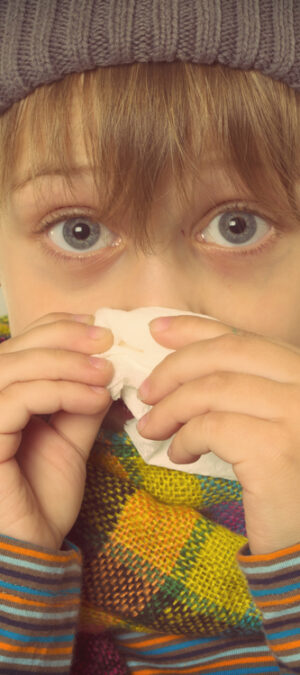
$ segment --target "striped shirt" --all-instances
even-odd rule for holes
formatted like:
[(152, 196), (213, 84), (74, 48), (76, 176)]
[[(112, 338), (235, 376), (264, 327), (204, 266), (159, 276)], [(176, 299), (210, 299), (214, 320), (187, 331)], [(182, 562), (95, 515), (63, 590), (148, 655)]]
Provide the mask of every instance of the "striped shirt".
[(66, 545), (65, 549), (56, 553), (5, 537), (0, 538), (0, 673), (31, 673), (40, 672), (58, 675), (69, 672), (80, 602), (81, 557), (71, 544)]
[[(212, 675), (252, 675), (300, 673), (300, 544), (275, 553), (254, 556), (245, 548), (238, 554), (238, 562), (247, 579), (252, 595), (263, 616), (264, 632), (253, 635), (223, 633), (217, 636), (205, 638), (122, 632), (115, 636), (118, 645), (128, 664), (129, 672), (135, 675), (187, 675), (195, 674)], [(4, 537), (0, 537), (0, 561), (1, 569), (0, 592), (0, 673), (50, 673), (62, 675), (70, 672), (80, 598), (81, 557), (71, 544), (66, 544), (65, 550), (55, 553)], [(113, 675), (116, 671), (106, 671), (101, 675)]]

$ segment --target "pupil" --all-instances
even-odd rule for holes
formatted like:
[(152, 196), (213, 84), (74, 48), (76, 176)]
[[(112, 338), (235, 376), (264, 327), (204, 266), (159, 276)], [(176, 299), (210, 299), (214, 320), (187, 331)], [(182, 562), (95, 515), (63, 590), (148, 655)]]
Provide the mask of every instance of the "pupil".
[(77, 240), (82, 241), (86, 239), (89, 236), (90, 232), (90, 226), (85, 223), (77, 223), (73, 228), (73, 234)]
[(241, 234), (245, 231), (246, 227), (247, 227), (244, 219), (240, 217), (235, 217), (230, 219), (229, 223), (230, 231), (236, 234)]

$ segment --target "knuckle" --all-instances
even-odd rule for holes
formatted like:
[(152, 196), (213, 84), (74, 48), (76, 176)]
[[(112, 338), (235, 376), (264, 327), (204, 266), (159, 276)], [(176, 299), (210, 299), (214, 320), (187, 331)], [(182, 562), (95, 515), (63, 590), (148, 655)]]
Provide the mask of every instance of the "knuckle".
[(258, 338), (249, 334), (237, 334), (229, 333), (221, 336), (217, 338), (217, 343), (221, 349), (223, 356), (227, 354), (231, 357), (233, 353), (236, 354), (241, 355), (249, 353), (249, 351), (253, 346)]
[(230, 373), (223, 371), (216, 371), (203, 377), (204, 383), (205, 388), (209, 391), (214, 392), (217, 390), (228, 386), (230, 381)]
[(219, 432), (223, 428), (224, 420), (224, 415), (219, 412), (209, 411), (203, 415), (203, 430), (205, 438), (210, 439), (210, 438), (215, 439)]
[(13, 382), (2, 389), (0, 393), (1, 396), (4, 400), (12, 398), (19, 398), (21, 393), (22, 393), (22, 383), (20, 382)]
[[(61, 322), (62, 320), (66, 320), (67, 316), (67, 314), (63, 312), (50, 312), (48, 313), (43, 315), (29, 324), (26, 328), (28, 329), (39, 326), (46, 322), (46, 323), (50, 323)], [(71, 319), (71, 314), (70, 317)]]
[(62, 352), (66, 349), (71, 352), (79, 350), (80, 341), (85, 333), (85, 325), (77, 323), (72, 323), (66, 319), (55, 322), (39, 327), (41, 339), (46, 341), (45, 344), (48, 348), (56, 350), (57, 356), (61, 357), (63, 356)]

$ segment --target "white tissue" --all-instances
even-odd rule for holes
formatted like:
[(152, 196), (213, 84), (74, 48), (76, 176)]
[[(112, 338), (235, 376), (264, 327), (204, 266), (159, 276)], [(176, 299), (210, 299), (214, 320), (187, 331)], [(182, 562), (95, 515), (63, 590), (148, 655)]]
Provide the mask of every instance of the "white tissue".
[(134, 417), (126, 423), (124, 428), (138, 451), (146, 463), (153, 465), (195, 474), (199, 474), (236, 480), (236, 476), (231, 465), (219, 458), (212, 452), (203, 455), (196, 461), (191, 464), (174, 464), (168, 456), (167, 452), (173, 437), (162, 441), (149, 440), (142, 437), (137, 430), (137, 422), (151, 407), (140, 400), (137, 395), (137, 390), (143, 381), (160, 361), (173, 350), (164, 348), (153, 339), (149, 329), (149, 323), (152, 319), (160, 316), (183, 315), (205, 316), (191, 312), (159, 307), (145, 307), (129, 311), (101, 308), (95, 313), (95, 325), (110, 328), (114, 336), (114, 343), (110, 349), (99, 355), (108, 359), (112, 362), (115, 372), (112, 380), (108, 386), (111, 395), (114, 400), (121, 398)]

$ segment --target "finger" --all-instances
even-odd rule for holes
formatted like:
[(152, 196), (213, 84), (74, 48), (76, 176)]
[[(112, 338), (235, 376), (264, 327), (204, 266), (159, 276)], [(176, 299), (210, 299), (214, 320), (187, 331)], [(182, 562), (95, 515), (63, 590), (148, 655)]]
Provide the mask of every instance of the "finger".
[(8, 387), (0, 393), (0, 442), (1, 452), (0, 461), (3, 461), (7, 447), (6, 440), (10, 434), (19, 436), (20, 431), (24, 429), (32, 415), (48, 415), (61, 410), (74, 414), (95, 415), (108, 406), (111, 397), (105, 388), (95, 389), (84, 384), (61, 382), (38, 381), (40, 382), (16, 383)]
[[(21, 452), (16, 456), (22, 473), (30, 486), (34, 486), (34, 495), (41, 507), (45, 518), (56, 527), (61, 535), (57, 538), (61, 541), (72, 526), (79, 511), (83, 496), (86, 472), (86, 464), (93, 441), (90, 432), (94, 425), (97, 434), (96, 415), (86, 416), (61, 412), (57, 413), (58, 419), (55, 424), (55, 414), (51, 417), (52, 422), (49, 427), (39, 416), (32, 416), (23, 434)], [(75, 421), (73, 430), (65, 428), (66, 433), (62, 433), (61, 425), (63, 418)], [(86, 433), (85, 437), (81, 436), (82, 426)], [(72, 438), (72, 430), (76, 435)], [(53, 500), (54, 489), (56, 497)]]
[[(205, 340), (228, 334), (243, 338), (249, 336), (253, 336), (257, 334), (245, 330), (241, 327), (237, 327), (223, 323), (215, 319), (199, 317), (200, 316), (180, 315), (182, 316), (162, 317), (154, 319), (149, 323), (149, 327), (152, 334), (156, 341), (165, 346), (171, 349), (177, 349), (185, 345), (198, 341)], [(298, 354), (300, 353), (300, 349), (281, 340), (272, 338), (268, 336), (263, 336), (264, 339), (271, 343), (279, 344)]]
[(38, 326), (65, 320), (68, 321), (75, 321), (89, 325), (93, 325), (95, 317), (91, 314), (75, 314), (64, 312), (52, 312), (44, 315), (40, 317), (26, 326), (22, 332), (24, 333), (33, 328)]
[(156, 404), (138, 424), (138, 429), (142, 436), (155, 440), (168, 438), (192, 418), (213, 411), (231, 412), (248, 415), (263, 419), (272, 419), (283, 418), (283, 402), (287, 415), (297, 415), (299, 409), (300, 399), (299, 387), (291, 385), (283, 385), (257, 376), (236, 374), (223, 372), (211, 374), (200, 379), (194, 380), (184, 384)]
[(247, 466), (247, 475), (249, 478), (249, 467), (253, 466), (253, 479), (257, 481), (259, 472), (265, 472), (266, 468), (274, 459), (274, 449), (278, 443), (278, 439), (280, 435), (279, 424), (266, 420), (258, 419), (244, 414), (210, 411), (205, 414), (191, 419), (177, 432), (171, 444), (168, 454), (174, 463), (189, 463), (198, 459), (201, 455), (212, 451), (220, 458), (233, 465), (237, 477), (244, 479), (243, 467)]
[[(172, 349), (176, 349), (190, 343), (200, 340), (204, 340), (214, 338), (227, 333), (232, 333), (232, 327), (216, 320), (197, 316), (181, 315), (182, 316), (160, 317), (152, 320), (149, 324), (150, 331), (155, 340), (167, 347)], [(238, 335), (244, 335), (247, 333), (241, 330)]]
[(149, 377), (144, 381), (139, 391), (141, 398), (152, 405), (171, 392), (184, 382), (218, 371), (229, 371), (239, 373), (248, 373), (280, 382), (300, 382), (300, 362), (299, 355), (283, 346), (269, 341), (257, 335), (249, 335), (242, 337), (231, 334), (224, 334), (213, 339), (207, 339), (189, 344), (167, 356), (161, 363), (156, 366)]
[(0, 356), (0, 391), (15, 382), (20, 382), (41, 380), (45, 379), (50, 380), (60, 380), (77, 382), (81, 382), (92, 385), (104, 386), (108, 384), (113, 374), (113, 368), (111, 362), (103, 358), (94, 357), (73, 351), (69, 351), (61, 349), (36, 349), (30, 349), (10, 353)]
[(109, 400), (107, 406), (95, 415), (71, 414), (61, 411), (53, 414), (48, 421), (49, 425), (58, 432), (60, 436), (69, 442), (73, 447), (80, 448), (81, 453), (87, 458), (90, 451), (95, 441), (98, 432), (104, 418), (108, 411), (111, 404), (111, 400)]
[(0, 344), (0, 355), (32, 348), (38, 348), (67, 349), (71, 351), (79, 351), (87, 354), (100, 353), (105, 351), (110, 348), (113, 342), (113, 337), (111, 331), (105, 328), (87, 325), (74, 321), (62, 320), (56, 322), (37, 326), (31, 330), (10, 339)]

